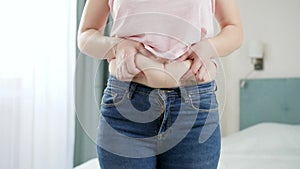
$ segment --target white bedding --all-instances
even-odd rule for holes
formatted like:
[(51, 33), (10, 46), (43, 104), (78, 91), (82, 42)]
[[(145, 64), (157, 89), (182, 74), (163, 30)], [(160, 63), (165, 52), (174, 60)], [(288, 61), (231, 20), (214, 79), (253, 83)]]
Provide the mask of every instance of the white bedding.
[(93, 158), (95, 159), (92, 159), (74, 168), (75, 169), (100, 169), (99, 163), (97, 158)]
[[(253, 126), (229, 136), (222, 138), (222, 142), (221, 155), (220, 161), (218, 169), (300, 169), (300, 125), (291, 125), (275, 123), (263, 123)], [(97, 159), (93, 159), (79, 166), (73, 169), (100, 169)]]
[(222, 142), (221, 155), (220, 161), (218, 169), (300, 169), (300, 125), (293, 125), (274, 123), (263, 123), (253, 126), (227, 137), (223, 138)]

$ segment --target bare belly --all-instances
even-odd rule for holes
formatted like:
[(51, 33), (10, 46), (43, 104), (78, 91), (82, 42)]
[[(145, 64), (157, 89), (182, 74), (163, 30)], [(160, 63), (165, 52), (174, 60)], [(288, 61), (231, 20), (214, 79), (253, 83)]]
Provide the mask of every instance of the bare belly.
[[(135, 58), (136, 65), (139, 69), (143, 71), (144, 75), (145, 76), (140, 76), (134, 77), (132, 81), (146, 85), (155, 88), (169, 88), (176, 87), (184, 85), (192, 84), (196, 84), (198, 82), (194, 81), (181, 81), (180, 79), (189, 69), (191, 65), (191, 61), (187, 60), (182, 62), (173, 62), (165, 64), (163, 63), (158, 62), (143, 55), (139, 53), (138, 53)], [(109, 72), (113, 75), (115, 75), (116, 65), (115, 59), (111, 61), (110, 60), (109, 68)]]

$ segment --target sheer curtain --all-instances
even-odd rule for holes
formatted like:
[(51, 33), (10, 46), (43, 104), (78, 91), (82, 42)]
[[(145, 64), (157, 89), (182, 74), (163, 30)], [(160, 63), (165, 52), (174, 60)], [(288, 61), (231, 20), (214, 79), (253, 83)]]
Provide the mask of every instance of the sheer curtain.
[[(103, 91), (106, 86), (107, 79), (109, 74), (108, 69), (108, 62), (105, 60), (101, 60), (85, 55), (79, 51), (77, 53), (77, 61), (75, 75), (75, 97), (76, 113), (77, 117), (76, 122), (75, 141), (74, 160), (74, 165), (76, 166), (93, 158), (97, 157), (96, 146), (97, 137), (99, 121), (99, 114), (100, 104), (103, 93)], [(77, 18), (78, 24), (81, 17), (86, 0), (77, 0)], [(110, 31), (111, 21), (112, 17), (109, 17), (107, 23), (108, 23), (103, 34), (108, 35)]]
[(74, 124), (75, 114), (74, 106), (73, 89), (75, 58), (76, 53), (75, 49), (76, 11), (76, 2), (69, 0), (27, 0), (25, 1), (18, 0), (14, 1), (5, 1), (1, 2), (0, 18), (1, 22), (0, 41), (1, 50), (0, 59), (0, 163), (0, 169), (65, 169), (72, 168), (73, 162), (74, 132)]

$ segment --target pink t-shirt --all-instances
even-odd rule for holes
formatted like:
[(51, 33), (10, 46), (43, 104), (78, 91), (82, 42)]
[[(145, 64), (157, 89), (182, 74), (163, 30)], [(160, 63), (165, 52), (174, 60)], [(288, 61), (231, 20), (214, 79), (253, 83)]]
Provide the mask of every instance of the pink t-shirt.
[(142, 42), (146, 48), (157, 56), (173, 60), (177, 58), (189, 49), (192, 44), (206, 38), (212, 37), (214, 33), (213, 23), (214, 11), (214, 0), (109, 0), (109, 5), (113, 21), (111, 29), (110, 36), (130, 39)]

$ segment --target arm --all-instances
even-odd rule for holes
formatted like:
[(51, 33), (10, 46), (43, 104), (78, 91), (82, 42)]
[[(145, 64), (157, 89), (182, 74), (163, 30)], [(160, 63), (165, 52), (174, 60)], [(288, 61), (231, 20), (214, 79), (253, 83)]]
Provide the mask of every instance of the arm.
[(81, 52), (89, 56), (94, 57), (98, 59), (106, 59), (114, 57), (112, 48), (121, 40), (118, 38), (104, 36), (104, 31), (107, 19), (110, 11), (107, 0), (87, 0), (82, 15), (78, 31), (77, 36), (78, 47)]
[(241, 46), (243, 39), (243, 33), (242, 26), (238, 9), (237, 5), (236, 0), (216, 0), (216, 5), (215, 7), (216, 11), (215, 15), (221, 29), (220, 33), (214, 37), (209, 39), (210, 42), (215, 49), (219, 57), (220, 56), (226, 56), (228, 55)]
[(115, 58), (116, 62), (116, 77), (120, 80), (131, 81), (134, 76), (138, 74), (141, 70), (136, 67), (134, 59), (135, 54), (139, 52), (146, 55), (149, 53), (144, 49), (144, 47), (140, 42), (119, 38), (104, 36), (104, 31), (106, 23), (110, 10), (108, 3), (108, 0), (87, 0), (83, 12), (81, 19), (77, 36), (78, 46), (79, 50), (83, 53), (89, 56), (99, 59), (106, 59), (110, 61)]
[(239, 14), (237, 5), (235, 0), (216, 0), (216, 5), (215, 7), (216, 11), (215, 15), (218, 22), (220, 26), (221, 30), (219, 34), (211, 38), (200, 41), (196, 43), (192, 46), (190, 51), (185, 54), (178, 59), (180, 61), (184, 60), (187, 58), (194, 60), (190, 70), (181, 78), (185, 79), (189, 77), (195, 77), (201, 81), (201, 80), (205, 79), (205, 76), (210, 75), (212, 78), (215, 71), (211, 66), (212, 58), (220, 57), (228, 55), (241, 46), (243, 38), (242, 26)]
[(241, 46), (243, 38), (242, 26), (236, 0), (216, 0), (215, 12), (215, 16), (220, 26), (221, 30), (219, 34), (211, 38), (200, 41), (196, 43), (192, 46), (192, 50), (200, 57), (204, 60), (217, 57), (222, 57), (228, 55)]

